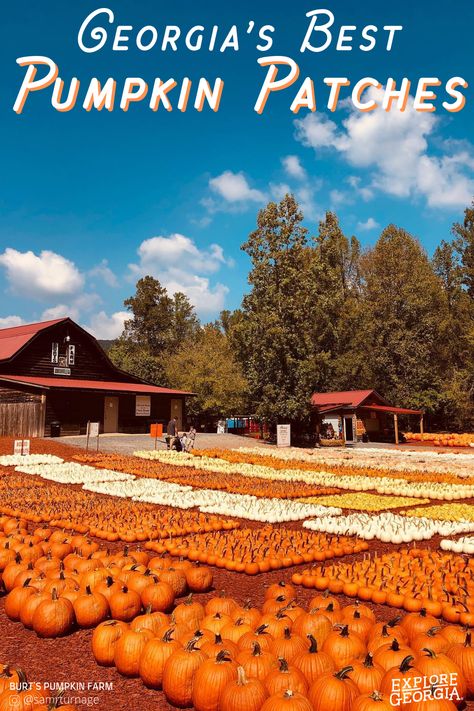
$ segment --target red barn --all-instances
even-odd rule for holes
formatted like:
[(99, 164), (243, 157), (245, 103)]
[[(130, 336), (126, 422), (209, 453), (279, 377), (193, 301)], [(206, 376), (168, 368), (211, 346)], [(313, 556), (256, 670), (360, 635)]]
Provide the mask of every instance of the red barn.
[(68, 317), (56, 320), (4, 329), (0, 329), (0, 436), (50, 436), (52, 423), (59, 423), (61, 434), (85, 434), (87, 421), (100, 422), (100, 430), (105, 433), (120, 432), (140, 433), (149, 431), (150, 423), (167, 423), (171, 416), (177, 416), (181, 429), (185, 416), (185, 397), (191, 393), (156, 386), (118, 369), (110, 360), (95, 338)]

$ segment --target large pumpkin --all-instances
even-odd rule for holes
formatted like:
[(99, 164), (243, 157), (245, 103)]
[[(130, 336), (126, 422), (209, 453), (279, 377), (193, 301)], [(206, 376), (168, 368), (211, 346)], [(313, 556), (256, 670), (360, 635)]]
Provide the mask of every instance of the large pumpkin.
[(237, 679), (237, 671), (238, 665), (231, 659), (226, 650), (222, 650), (215, 658), (206, 659), (197, 670), (194, 678), (192, 700), (195, 711), (218, 711), (222, 692), (229, 683)]
[(146, 643), (139, 661), (139, 674), (143, 682), (151, 688), (160, 689), (162, 684), (164, 665), (168, 658), (177, 650), (182, 648), (182, 645), (177, 641), (173, 639), (172, 632), (170, 629), (160, 638), (151, 639)]
[(232, 681), (226, 685), (221, 694), (219, 707), (220, 711), (260, 711), (264, 702), (268, 697), (268, 693), (264, 684), (258, 679), (247, 679), (243, 668), (239, 667), (237, 671), (237, 680)]
[(447, 688), (449, 689), (449, 696), (458, 706), (464, 701), (467, 691), (466, 681), (460, 667), (449, 657), (444, 654), (437, 654), (429, 649), (424, 649), (421, 653), (415, 657), (414, 662), (415, 667), (421, 675), (427, 677), (440, 678), (442, 674), (447, 675), (450, 681)]
[(348, 666), (335, 673), (328, 672), (319, 677), (311, 686), (308, 693), (308, 697), (313, 707), (313, 711), (347, 711), (351, 711), (352, 705), (359, 694), (359, 691), (356, 685), (349, 677), (352, 667)]
[(85, 593), (77, 597), (73, 603), (74, 611), (78, 625), (86, 628), (95, 627), (107, 618), (109, 611), (109, 604), (105, 597), (100, 592), (92, 592), (90, 586), (86, 586)]
[(242, 666), (246, 676), (249, 678), (255, 678), (264, 681), (270, 672), (279, 665), (277, 659), (271, 652), (266, 652), (262, 650), (258, 642), (255, 642), (251, 651), (247, 650), (241, 652), (237, 658), (238, 663)]
[(117, 620), (110, 620), (104, 622), (97, 626), (92, 635), (92, 651), (95, 659), (99, 665), (110, 666), (114, 665), (114, 648), (117, 641), (128, 628), (127, 623)]
[(271, 696), (266, 700), (261, 708), (261, 711), (313, 711), (311, 703), (306, 696), (290, 689), (288, 689)]
[(354, 681), (362, 695), (369, 695), (380, 688), (380, 684), (385, 673), (385, 669), (381, 666), (373, 661), (372, 655), (368, 654), (363, 662), (355, 659), (352, 663), (353, 670), (349, 673), (349, 677)]
[(471, 642), (471, 634), (469, 631), (466, 635), (464, 643), (458, 643), (450, 646), (446, 654), (460, 669), (465, 679), (467, 691), (466, 692), (468, 699), (474, 699), (474, 649)]
[(366, 646), (361, 638), (356, 633), (350, 633), (346, 624), (339, 630), (335, 630), (328, 636), (323, 645), (322, 650), (331, 656), (335, 663), (337, 668), (343, 668), (349, 664), (352, 660), (357, 659), (363, 660), (367, 652)]
[(182, 649), (177, 650), (166, 660), (163, 670), (162, 687), (166, 697), (170, 703), (176, 706), (185, 708), (192, 706), (192, 697), (194, 677), (198, 668), (199, 668), (206, 658), (205, 654), (197, 648), (194, 640), (192, 640)]
[(146, 629), (135, 631), (128, 629), (119, 637), (114, 646), (114, 663), (118, 671), (125, 676), (134, 677), (139, 675), (139, 665), (141, 656), (147, 642), (154, 637), (153, 631)]
[(310, 645), (309, 649), (301, 652), (293, 660), (293, 665), (302, 672), (309, 684), (311, 684), (324, 673), (329, 672), (336, 672), (336, 667), (334, 661), (325, 651), (318, 651), (317, 641), (312, 635), (308, 635)]
[(75, 617), (72, 603), (68, 600), (58, 596), (54, 588), (50, 599), (43, 600), (35, 609), (32, 620), (32, 626), (38, 636), (50, 638), (58, 637), (68, 633), (73, 626)]
[(264, 682), (270, 696), (289, 689), (302, 694), (306, 694), (308, 689), (308, 683), (301, 671), (295, 665), (289, 665), (285, 659), (280, 658), (278, 668), (271, 670), (265, 679)]

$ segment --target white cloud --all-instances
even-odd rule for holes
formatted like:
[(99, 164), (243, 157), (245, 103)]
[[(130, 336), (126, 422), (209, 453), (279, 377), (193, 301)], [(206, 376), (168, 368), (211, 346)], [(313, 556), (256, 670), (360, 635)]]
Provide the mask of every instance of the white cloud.
[(288, 175), (292, 177), (297, 179), (302, 180), (306, 178), (306, 172), (302, 165), (298, 156), (294, 155), (289, 155), (281, 159), (284, 168)]
[(177, 233), (167, 236), (157, 236), (144, 241), (138, 249), (139, 263), (129, 265), (130, 277), (134, 279), (147, 275), (155, 276), (171, 294), (179, 291), (185, 293), (201, 314), (209, 314), (220, 310), (224, 307), (226, 294), (230, 291), (226, 286), (220, 283), (212, 285), (208, 276), (215, 273), (224, 266), (233, 267), (233, 260), (227, 259), (221, 246), (217, 244), (211, 244), (207, 249), (199, 249), (193, 240), (183, 235)]
[(352, 187), (356, 194), (362, 198), (366, 202), (370, 201), (374, 196), (373, 190), (365, 186), (361, 186), (361, 178), (357, 176), (347, 176), (346, 182)]
[(79, 316), (79, 310), (69, 305), (63, 304), (61, 303), (49, 308), (44, 310), (41, 316), (41, 321), (53, 320), (66, 317), (69, 317), (74, 320), (77, 320)]
[[(323, 114), (309, 114), (303, 119), (295, 120), (297, 140), (319, 152), (324, 149), (330, 149), (339, 153), (351, 166), (372, 170), (372, 179), (369, 191), (364, 199), (370, 199), (370, 189), (376, 189), (398, 197), (424, 197), (431, 207), (462, 207), (470, 202), (474, 191), (474, 179), (467, 171), (472, 169), (472, 145), (469, 150), (444, 143), (445, 154), (438, 155), (431, 153), (428, 139), (434, 136), (439, 120), (431, 113), (421, 113), (413, 110), (413, 101), (411, 97), (405, 112), (394, 110), (387, 112), (381, 108), (365, 113), (352, 110), (340, 127)], [(368, 97), (380, 102), (381, 90), (372, 88), (367, 91)]]
[(168, 236), (156, 236), (142, 242), (138, 250), (140, 261), (139, 265), (129, 265), (133, 273), (142, 275), (175, 268), (207, 273), (214, 273), (223, 265), (227, 263), (222, 247), (217, 244), (211, 244), (208, 249), (200, 250), (192, 239), (181, 234), (175, 233)]
[(130, 313), (123, 311), (119, 311), (114, 313), (109, 316), (103, 311), (100, 311), (92, 316), (88, 324), (83, 326), (97, 338), (108, 340), (112, 340), (119, 337), (122, 334), (125, 321), (130, 318)]
[(108, 286), (114, 288), (118, 286), (118, 280), (116, 276), (110, 268), (106, 259), (103, 259), (99, 264), (94, 267), (88, 272), (88, 276), (93, 278), (97, 278), (102, 281)]
[(380, 227), (380, 225), (374, 218), (370, 217), (365, 221), (363, 223), (362, 221), (358, 222), (357, 227), (358, 231), (369, 231)]
[(21, 252), (12, 248), (7, 248), (0, 256), (0, 265), (6, 269), (6, 275), (11, 291), (22, 296), (40, 300), (46, 300), (52, 297), (60, 297), (74, 294), (80, 291), (84, 283), (84, 278), (73, 262), (51, 251), (45, 250), (38, 255), (31, 251)]
[(343, 204), (348, 204), (350, 201), (346, 193), (337, 189), (330, 190), (330, 197), (331, 205), (336, 206)]
[(15, 315), (12, 315), (4, 317), (0, 317), (0, 328), (9, 328), (22, 325), (26, 322), (19, 316)]
[(229, 203), (263, 202), (265, 199), (265, 194), (256, 189), (251, 188), (243, 172), (235, 173), (231, 171), (227, 170), (220, 175), (209, 180), (209, 185), (212, 191)]

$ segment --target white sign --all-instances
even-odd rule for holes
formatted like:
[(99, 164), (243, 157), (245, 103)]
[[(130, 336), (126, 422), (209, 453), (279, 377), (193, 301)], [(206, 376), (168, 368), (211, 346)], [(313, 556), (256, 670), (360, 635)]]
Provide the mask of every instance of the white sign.
[(138, 416), (150, 417), (151, 413), (151, 396), (142, 396), (136, 395), (136, 404), (135, 415)]
[(28, 456), (30, 453), (30, 440), (14, 440), (14, 454), (22, 456)]
[(100, 423), (98, 422), (89, 422), (89, 431), (88, 433), (89, 437), (99, 437), (99, 427)]
[(277, 425), (277, 447), (291, 447), (291, 424), (286, 425)]
[(71, 375), (71, 369), (67, 367), (55, 367), (54, 370), (54, 375), (58, 375), (69, 376)]

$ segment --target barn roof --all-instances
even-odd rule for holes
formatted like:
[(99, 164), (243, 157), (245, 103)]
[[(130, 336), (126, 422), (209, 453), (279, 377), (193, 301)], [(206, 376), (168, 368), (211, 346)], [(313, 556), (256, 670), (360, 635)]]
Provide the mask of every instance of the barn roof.
[(370, 396), (381, 404), (387, 404), (383, 397), (378, 394), (374, 389), (368, 389), (366, 390), (361, 390), (339, 391), (323, 393), (313, 393), (311, 400), (311, 404), (319, 409), (331, 406), (350, 407), (358, 407), (364, 403)]
[(125, 393), (146, 394), (189, 395), (195, 395), (191, 392), (166, 388), (157, 386), (143, 382), (129, 382), (90, 380), (76, 379), (65, 377), (47, 377), (16, 375), (0, 375), (0, 382), (11, 383), (44, 389), (59, 389), (90, 390)]
[(52, 320), (13, 327), (0, 329), (0, 360), (8, 360), (14, 356), (31, 340), (40, 332), (54, 325), (68, 320), (66, 317), (60, 319)]

